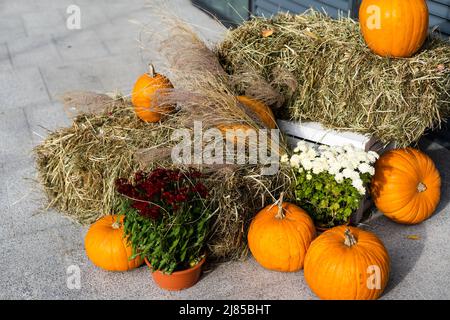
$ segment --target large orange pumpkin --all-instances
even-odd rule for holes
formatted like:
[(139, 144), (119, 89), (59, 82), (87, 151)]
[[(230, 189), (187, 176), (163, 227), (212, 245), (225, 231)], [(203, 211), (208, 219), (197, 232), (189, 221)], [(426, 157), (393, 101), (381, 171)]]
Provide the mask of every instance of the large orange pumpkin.
[(162, 75), (155, 72), (154, 68), (151, 64), (149, 67), (149, 72), (140, 76), (137, 80), (132, 91), (131, 98), (132, 103), (135, 109), (135, 112), (138, 117), (147, 122), (157, 122), (161, 119), (163, 115), (167, 114), (174, 110), (174, 106), (156, 106), (154, 99), (156, 99), (155, 94), (158, 90), (167, 90), (173, 87), (169, 79)]
[(132, 248), (128, 245), (124, 235), (122, 223), (123, 223), (123, 216), (118, 217), (117, 215), (107, 215), (92, 224), (87, 233), (85, 239), (85, 247), (88, 258), (97, 266), (106, 270), (113, 271), (125, 271), (133, 269), (139, 266), (143, 263), (143, 260), (138, 257), (133, 259), (129, 259), (132, 255)]
[(306, 282), (314, 293), (321, 299), (338, 300), (368, 300), (377, 299), (383, 292), (388, 282), (390, 270), (390, 260), (386, 249), (381, 241), (372, 233), (353, 227), (339, 226), (328, 230), (315, 239), (310, 246), (305, 259), (304, 274)]
[(375, 53), (382, 56), (399, 57), (410, 57), (420, 49), (426, 39), (428, 30), (428, 8), (425, 0), (363, 0), (359, 12), (360, 25), (363, 36), (367, 44), (371, 49)]
[(427, 155), (417, 150), (410, 148), (393, 150), (382, 155), (375, 165), (375, 174), (372, 181), (371, 192), (376, 206), (385, 215), (397, 222), (407, 224), (415, 224), (420, 223), (431, 216), (439, 203), (441, 182), (440, 175), (433, 162)]
[(248, 244), (251, 252), (257, 262), (267, 269), (286, 272), (292, 272), (297, 271), (303, 268), (304, 260), (308, 248), (316, 233), (313, 221), (305, 211), (294, 204), (283, 202), (282, 195), (277, 205), (268, 205), (257, 214), (251, 223), (248, 234)]

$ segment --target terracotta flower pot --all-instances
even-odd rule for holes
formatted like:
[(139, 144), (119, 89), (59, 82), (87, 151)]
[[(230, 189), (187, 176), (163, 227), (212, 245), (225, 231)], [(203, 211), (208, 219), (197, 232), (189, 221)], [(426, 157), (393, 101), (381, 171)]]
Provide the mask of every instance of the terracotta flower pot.
[[(152, 272), (152, 276), (156, 284), (161, 288), (167, 290), (173, 291), (182, 290), (191, 287), (197, 283), (200, 277), (201, 273), (201, 268), (204, 263), (206, 259), (204, 258), (196, 265), (188, 269), (180, 271), (173, 272), (172, 274), (166, 274), (160, 271), (156, 271)], [(145, 257), (145, 262), (151, 270), (151, 265)]]

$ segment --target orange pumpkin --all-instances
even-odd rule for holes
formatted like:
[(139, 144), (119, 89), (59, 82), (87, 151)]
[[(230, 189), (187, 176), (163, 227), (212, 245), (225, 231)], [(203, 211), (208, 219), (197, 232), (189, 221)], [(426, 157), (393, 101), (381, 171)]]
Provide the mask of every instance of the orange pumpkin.
[[(245, 96), (236, 96), (237, 100), (259, 118), (264, 125), (269, 129), (276, 129), (276, 123), (275, 118), (270, 108), (263, 103), (255, 99)], [(255, 130), (251, 125), (244, 123), (232, 123), (230, 124), (220, 124), (216, 126), (224, 135), (227, 131), (231, 131), (235, 134), (234, 143), (236, 143), (242, 132), (242, 138), (246, 138), (247, 132), (249, 130)], [(237, 131), (241, 129), (241, 132)]]
[(439, 203), (441, 182), (440, 175), (433, 162), (427, 155), (417, 150), (410, 148), (393, 150), (382, 155), (375, 165), (375, 174), (372, 181), (371, 191), (376, 207), (389, 218), (397, 222), (407, 224), (418, 224), (431, 216)]
[(248, 243), (250, 251), (258, 263), (267, 269), (286, 272), (294, 272), (303, 268), (304, 260), (308, 248), (316, 233), (313, 221), (305, 211), (294, 204), (283, 202), (283, 195), (281, 195), (277, 205), (268, 205), (257, 214), (251, 223), (248, 234)]
[(139, 266), (143, 263), (143, 260), (138, 257), (133, 259), (129, 259), (132, 255), (132, 248), (128, 245), (123, 232), (123, 216), (118, 217), (117, 215), (107, 215), (92, 224), (87, 233), (85, 239), (85, 248), (88, 258), (97, 266), (103, 269), (111, 271), (125, 271), (133, 269)]
[(383, 292), (388, 282), (390, 270), (390, 260), (386, 249), (381, 241), (372, 233), (354, 227), (338, 226), (323, 233), (312, 242), (305, 258), (304, 277), (311, 290), (321, 299), (338, 300), (370, 300), (377, 299)]
[(173, 87), (169, 79), (162, 75), (155, 72), (154, 68), (151, 64), (149, 67), (149, 72), (140, 76), (136, 82), (132, 91), (131, 100), (135, 110), (136, 115), (141, 119), (147, 122), (157, 122), (161, 119), (163, 115), (170, 113), (174, 110), (174, 106), (156, 106), (154, 99), (156, 99), (155, 94), (158, 90), (167, 90)]
[(424, 42), (427, 36), (429, 15), (426, 0), (363, 0), (359, 12), (360, 25), (362, 33), (366, 43), (372, 51), (381, 56), (389, 57), (410, 57), (420, 49)]
[(258, 116), (268, 129), (276, 129), (276, 124), (274, 115), (270, 108), (266, 105), (260, 101), (246, 96), (238, 96), (237, 98), (239, 102), (249, 109)]

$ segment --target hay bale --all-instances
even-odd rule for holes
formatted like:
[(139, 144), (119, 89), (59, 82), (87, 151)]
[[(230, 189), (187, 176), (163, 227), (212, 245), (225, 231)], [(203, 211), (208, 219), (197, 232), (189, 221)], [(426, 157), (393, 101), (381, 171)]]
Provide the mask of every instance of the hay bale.
[[(427, 129), (439, 127), (450, 113), (450, 45), (442, 40), (430, 37), (421, 51), (410, 59), (392, 59), (376, 56), (366, 46), (360, 32), (358, 23), (348, 18), (336, 20), (313, 11), (300, 15), (281, 14), (269, 19), (256, 17), (230, 32), (218, 48), (217, 53), (223, 67), (233, 78), (236, 90), (242, 94), (259, 95), (263, 97), (268, 94), (265, 87), (262, 92), (255, 92), (255, 88), (250, 86), (248, 79), (262, 79), (271, 85), (283, 98), (284, 104), (277, 112), (277, 116), (285, 119), (318, 121), (330, 128), (372, 134), (385, 143), (393, 141), (399, 146), (409, 145), (417, 141)], [(269, 97), (266, 102), (280, 101)]]

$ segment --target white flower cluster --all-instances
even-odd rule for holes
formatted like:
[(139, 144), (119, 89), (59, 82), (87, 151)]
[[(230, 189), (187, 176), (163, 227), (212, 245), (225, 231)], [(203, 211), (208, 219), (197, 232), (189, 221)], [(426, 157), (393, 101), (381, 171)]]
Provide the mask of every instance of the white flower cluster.
[(352, 145), (348, 145), (341, 147), (336, 147), (320, 145), (316, 150), (313, 145), (300, 140), (294, 150), (294, 154), (290, 157), (286, 154), (281, 157), (281, 163), (289, 163), (291, 167), (296, 168), (300, 173), (304, 170), (308, 171), (307, 180), (313, 179), (311, 174), (319, 174), (323, 172), (327, 172), (334, 176), (335, 180), (341, 184), (346, 178), (351, 179), (353, 187), (357, 189), (360, 194), (364, 195), (366, 191), (360, 175), (366, 173), (373, 176), (375, 172), (373, 165), (380, 156), (375, 152), (371, 151), (367, 152), (355, 149)]

